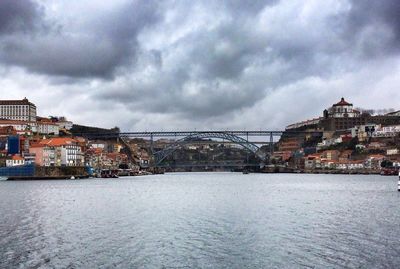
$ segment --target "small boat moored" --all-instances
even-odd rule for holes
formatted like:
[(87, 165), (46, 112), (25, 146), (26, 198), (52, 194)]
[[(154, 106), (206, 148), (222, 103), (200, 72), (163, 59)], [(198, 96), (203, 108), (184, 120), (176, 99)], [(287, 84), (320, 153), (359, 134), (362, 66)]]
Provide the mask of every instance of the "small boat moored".
[(398, 190), (400, 193), (400, 171), (399, 169), (399, 173), (398, 178), (399, 176), (398, 181)]

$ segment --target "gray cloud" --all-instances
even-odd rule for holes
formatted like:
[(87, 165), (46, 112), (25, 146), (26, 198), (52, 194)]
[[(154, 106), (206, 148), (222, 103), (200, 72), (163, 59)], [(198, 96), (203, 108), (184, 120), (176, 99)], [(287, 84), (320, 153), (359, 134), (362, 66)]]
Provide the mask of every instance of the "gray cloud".
[(39, 26), (38, 22), (43, 14), (43, 10), (36, 4), (32, 1), (16, 0), (2, 0), (0, 4), (0, 35), (2, 35), (14, 32), (21, 32), (26, 33), (35, 29)]
[[(19, 19), (9, 20), (10, 30), (16, 30), (1, 39), (0, 52), (0, 61), (6, 64), (24, 67), (31, 71), (45, 74), (80, 78), (95, 77), (111, 78), (118, 67), (133, 62), (137, 47), (137, 42), (136, 38), (141, 29), (158, 20), (156, 1), (130, 1), (121, 6), (88, 19), (87, 28), (76, 32), (70, 32), (68, 25), (59, 25), (52, 27), (49, 22), (44, 21), (43, 14), (34, 11), (41, 10), (35, 3), (29, 2), (25, 10), (21, 10), (22, 4), (17, 1), (15, 5), (9, 3), (10, 17), (16, 17)], [(39, 24), (48, 24), (47, 32), (36, 32), (32, 25)], [(32, 30), (28, 33), (17, 31), (23, 26), (28, 30)], [(13, 14), (14, 10), (19, 14)]]
[(351, 0), (351, 7), (349, 12), (345, 18), (343, 29), (345, 33), (344, 37), (359, 45), (360, 53), (361, 55), (367, 57), (379, 57), (382, 55), (395, 53), (399, 52), (400, 40), (400, 22), (399, 18), (400, 10), (400, 2), (395, 0), (369, 1), (359, 1)]

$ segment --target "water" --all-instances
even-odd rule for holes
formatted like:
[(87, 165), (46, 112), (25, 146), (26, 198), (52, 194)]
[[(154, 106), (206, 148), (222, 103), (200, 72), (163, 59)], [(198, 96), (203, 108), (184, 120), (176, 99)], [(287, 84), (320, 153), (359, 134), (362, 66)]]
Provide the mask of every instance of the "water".
[(0, 268), (400, 268), (400, 194), (397, 190), (397, 177), (332, 175), (272, 174), (209, 173), (179, 173), (173, 174), (128, 178), (64, 181), (30, 181), (20, 182), (0, 181)]

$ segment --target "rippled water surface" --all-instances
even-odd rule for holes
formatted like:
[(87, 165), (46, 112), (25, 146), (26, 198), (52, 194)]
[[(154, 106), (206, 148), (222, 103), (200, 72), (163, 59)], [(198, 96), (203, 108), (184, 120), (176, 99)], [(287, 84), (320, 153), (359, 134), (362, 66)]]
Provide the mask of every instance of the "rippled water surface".
[(0, 268), (400, 268), (400, 194), (397, 190), (397, 177), (364, 176), (277, 174), (203, 173), (181, 173), (129, 178), (56, 181), (0, 181)]

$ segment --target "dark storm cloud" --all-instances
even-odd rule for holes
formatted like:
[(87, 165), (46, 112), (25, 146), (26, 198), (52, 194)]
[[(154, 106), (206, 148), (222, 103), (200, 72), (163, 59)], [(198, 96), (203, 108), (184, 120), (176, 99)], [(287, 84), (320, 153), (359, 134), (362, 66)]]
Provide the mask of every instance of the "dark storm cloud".
[[(84, 30), (71, 33), (68, 25), (60, 25), (54, 29), (49, 29), (45, 32), (38, 33), (32, 28), (30, 33), (20, 33), (18, 28), (9, 27), (11, 31), (1, 39), (0, 52), (0, 61), (9, 65), (23, 66), (33, 72), (52, 75), (82, 78), (97, 77), (110, 78), (118, 68), (133, 61), (137, 48), (137, 42), (136, 38), (141, 29), (157, 20), (157, 4), (153, 1), (140, 2), (136, 1), (130, 1), (122, 6), (98, 15), (87, 24)], [(36, 23), (44, 23), (43, 17), (35, 13), (35, 16), (27, 12), (20, 12), (21, 21), (32, 27)], [(12, 1), (8, 5), (9, 10), (19, 11), (21, 3)], [(34, 3), (28, 3), (31, 11), (40, 10)], [(10, 25), (20, 26), (12, 21)]]
[(2, 0), (0, 3), (0, 35), (15, 32), (26, 32), (34, 30), (38, 25), (40, 18), (43, 14), (43, 10), (39, 6), (33, 2), (28, 0)]
[(368, 57), (377, 56), (388, 53), (398, 52), (400, 47), (400, 1), (396, 0), (366, 1), (351, 0), (351, 10), (346, 18), (344, 30), (347, 30), (346, 37), (347, 38), (354, 42), (359, 42), (363, 55)]

